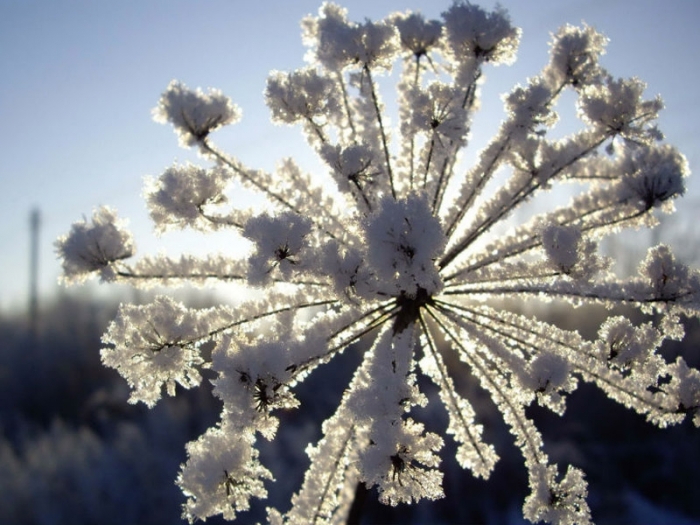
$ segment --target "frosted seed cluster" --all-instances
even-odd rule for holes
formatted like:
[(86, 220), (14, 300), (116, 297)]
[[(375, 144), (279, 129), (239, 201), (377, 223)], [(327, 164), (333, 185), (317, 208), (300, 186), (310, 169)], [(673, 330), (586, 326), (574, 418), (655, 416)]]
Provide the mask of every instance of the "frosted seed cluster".
[[(213, 144), (212, 132), (239, 119), (240, 110), (218, 90), (193, 90), (173, 80), (154, 109), (155, 119), (172, 125), (183, 147), (195, 147), (209, 166), (174, 165), (147, 183), (146, 198), (156, 229), (230, 230), (250, 240), (251, 250), (239, 257), (147, 256), (136, 259), (131, 235), (112, 209), (99, 208), (91, 219), (78, 222), (56, 243), (67, 283), (92, 277), (144, 286), (209, 285), (234, 281), (259, 292), (239, 306), (194, 310), (162, 295), (145, 306), (124, 305), (104, 336), (103, 362), (121, 372), (132, 388), (131, 401), (153, 405), (162, 395), (199, 385), (204, 366), (214, 371), (214, 394), (224, 402), (220, 421), (187, 447), (188, 458), (176, 480), (187, 497), (183, 515), (192, 522), (217, 514), (233, 519), (266, 493), (265, 483), (273, 477), (258, 455), (257, 440), (276, 438), (279, 411), (300, 408), (293, 387), (342, 352), (360, 352), (363, 357), (334, 414), (322, 424), (323, 437), (307, 449), (310, 462), (304, 482), (286, 510), (268, 509), (270, 524), (343, 523), (346, 519), (359, 483), (376, 489), (382, 502), (393, 505), (443, 497), (439, 452), (446, 438), (457, 441), (456, 461), (478, 477), (488, 478), (499, 458), (494, 445), (485, 442), (478, 412), (455, 388), (454, 376), (469, 371), (496, 404), (523, 455), (531, 491), (522, 508), (527, 520), (564, 524), (591, 522), (584, 473), (576, 466), (552, 464), (527, 407), (536, 403), (562, 415), (569, 395), (583, 381), (595, 384), (613, 399), (662, 427), (688, 420), (700, 427), (700, 374), (681, 359), (669, 363), (657, 352), (665, 340), (683, 338), (682, 317), (697, 317), (700, 311), (700, 274), (678, 261), (664, 244), (651, 249), (634, 277), (620, 278), (609, 271), (610, 261), (598, 253), (598, 241), (623, 229), (654, 226), (656, 211), (671, 212), (673, 200), (685, 193), (686, 159), (663, 139), (655, 123), (662, 101), (645, 98), (641, 80), (613, 78), (598, 61), (608, 40), (592, 28), (567, 26), (554, 33), (549, 56), (540, 73), (504, 96), (507, 117), (470, 167), (460, 164), (489, 66), (513, 62), (521, 35), (502, 8), (491, 12), (458, 0), (436, 21), (415, 13), (394, 13), (382, 21), (351, 22), (345, 9), (328, 2), (301, 23), (310, 65), (296, 72), (272, 72), (264, 94), (274, 122), (300, 126), (310, 146), (322, 160), (333, 189), (286, 158), (273, 173), (252, 169)], [(504, 306), (532, 298), (582, 305), (631, 306), (649, 316), (639, 324), (611, 312), (592, 340)], [(560, 184), (573, 181), (582, 189), (567, 205), (540, 210), (507, 231), (504, 226), (526, 202)], [(554, 109), (564, 91), (573, 93), (583, 129), (558, 140), (549, 136), (558, 119)], [(398, 124), (392, 128), (376, 77), (397, 68)], [(231, 209), (226, 193), (240, 184), (269, 200), (267, 211)], [(413, 408), (441, 402), (449, 417), (442, 436), (426, 430)], [(428, 400), (418, 387), (417, 374), (423, 374), (438, 386), (439, 399)], [(449, 352), (464, 366), (447, 366)], [(212, 353), (201, 352), (204, 342), (214, 346)], [(495, 186), (496, 174), (505, 174), (504, 183)]]

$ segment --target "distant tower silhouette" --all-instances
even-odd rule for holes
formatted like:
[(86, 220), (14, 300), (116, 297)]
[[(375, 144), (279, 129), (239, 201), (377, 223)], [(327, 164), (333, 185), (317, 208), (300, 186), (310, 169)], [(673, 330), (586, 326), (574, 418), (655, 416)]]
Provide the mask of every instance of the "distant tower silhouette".
[(34, 339), (38, 333), (39, 318), (38, 309), (38, 272), (39, 246), (40, 212), (39, 208), (34, 208), (30, 214), (30, 229), (31, 233), (30, 252), (30, 272), (29, 305), (29, 312), (30, 334)]

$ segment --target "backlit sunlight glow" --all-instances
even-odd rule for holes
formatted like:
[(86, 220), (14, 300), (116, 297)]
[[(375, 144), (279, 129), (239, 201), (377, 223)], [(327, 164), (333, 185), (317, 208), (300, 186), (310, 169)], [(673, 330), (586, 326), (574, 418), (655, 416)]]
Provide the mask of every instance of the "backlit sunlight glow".
[[(597, 62), (608, 40), (589, 27), (563, 27), (553, 36), (549, 58), (540, 73), (503, 97), (508, 116), (471, 166), (463, 168), (458, 157), (467, 146), (487, 67), (514, 62), (520, 35), (503, 9), (488, 12), (468, 3), (454, 3), (437, 22), (415, 13), (396, 13), (379, 22), (351, 23), (344, 8), (325, 2), (317, 15), (301, 22), (310, 65), (293, 72), (271, 72), (265, 94), (273, 122), (299, 126), (327, 169), (308, 175), (289, 157), (272, 174), (250, 168), (213, 143), (213, 132), (240, 119), (240, 109), (218, 90), (194, 90), (173, 80), (153, 111), (156, 121), (172, 124), (182, 147), (195, 148), (210, 165), (174, 164), (146, 184), (146, 200), (157, 231), (188, 228), (203, 232), (225, 229), (248, 240), (250, 249), (239, 258), (150, 255), (136, 260), (134, 239), (112, 209), (102, 207), (56, 242), (67, 283), (97, 276), (104, 282), (128, 282), (138, 287), (239, 282), (259, 292), (239, 305), (193, 310), (165, 295), (144, 306), (123, 305), (104, 336), (103, 362), (122, 374), (132, 388), (131, 400), (153, 406), (163, 394), (200, 385), (204, 368), (214, 371), (214, 394), (224, 402), (220, 422), (187, 446), (188, 458), (176, 480), (187, 497), (183, 515), (191, 521), (219, 514), (231, 520), (249, 508), (251, 497), (264, 498), (271, 473), (260, 461), (256, 442), (276, 438), (278, 410), (301, 410), (293, 388), (317, 368), (344, 351), (365, 353), (334, 414), (323, 423), (323, 438), (307, 449), (310, 461), (305, 480), (286, 512), (268, 508), (270, 523), (344, 523), (360, 486), (377, 489), (381, 502), (394, 505), (444, 497), (439, 453), (445, 438), (458, 442), (456, 461), (478, 477), (489, 478), (499, 452), (483, 439), (479, 415), (453, 385), (458, 374), (472, 374), (496, 404), (523, 455), (531, 489), (522, 511), (531, 522), (586, 523), (591, 520), (584, 472), (573, 466), (553, 464), (543, 449), (542, 436), (525, 409), (535, 403), (563, 415), (568, 394), (582, 381), (594, 383), (610, 397), (662, 428), (689, 418), (700, 427), (700, 374), (681, 359), (668, 363), (657, 352), (664, 340), (683, 338), (682, 316), (699, 316), (700, 274), (677, 261), (664, 244), (650, 249), (636, 276), (622, 279), (610, 271), (611, 261), (599, 254), (598, 241), (623, 229), (655, 226), (655, 213), (673, 211), (673, 200), (684, 193), (687, 162), (654, 125), (662, 100), (645, 97), (641, 80), (614, 78)], [(642, 325), (611, 312), (593, 341), (508, 307), (534, 298), (577, 305), (630, 306), (650, 315)], [(575, 182), (582, 190), (567, 205), (540, 211), (507, 232), (503, 226), (523, 204), (560, 183)], [(418, 373), (434, 381), (450, 421), (442, 436), (427, 430), (410, 412), (429, 402), (418, 386)], [(557, 121), (556, 104), (565, 89), (574, 93), (582, 129), (560, 139), (549, 138)], [(266, 196), (269, 209), (232, 209), (228, 199), (238, 186)], [(392, 126), (383, 99), (386, 79), (393, 67), (399, 70), (396, 92), (398, 125)], [(447, 367), (447, 353), (455, 353), (463, 368)], [(201, 351), (206, 342), (215, 345), (211, 354)]]

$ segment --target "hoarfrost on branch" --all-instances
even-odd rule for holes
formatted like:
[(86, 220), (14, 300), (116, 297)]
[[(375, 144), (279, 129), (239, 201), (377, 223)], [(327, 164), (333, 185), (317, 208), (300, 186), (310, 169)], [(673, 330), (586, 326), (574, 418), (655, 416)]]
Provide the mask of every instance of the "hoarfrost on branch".
[[(610, 397), (663, 427), (689, 418), (700, 427), (700, 374), (680, 359), (669, 364), (657, 352), (665, 338), (682, 338), (681, 316), (699, 316), (700, 274), (677, 261), (665, 245), (651, 249), (635, 277), (622, 279), (609, 272), (609, 260), (597, 253), (599, 240), (622, 229), (654, 226), (656, 210), (672, 212), (672, 201), (683, 194), (688, 168), (684, 156), (663, 140), (655, 122), (662, 100), (646, 98), (641, 80), (613, 78), (598, 62), (608, 40), (590, 27), (564, 27), (553, 35), (549, 59), (539, 74), (503, 97), (508, 115), (471, 167), (462, 167), (458, 155), (468, 145), (486, 68), (515, 60), (520, 34), (502, 8), (489, 12), (466, 2), (455, 2), (439, 20), (427, 20), (417, 13), (397, 13), (380, 22), (350, 22), (344, 9), (328, 2), (301, 23), (310, 66), (294, 72), (271, 72), (265, 95), (274, 122), (299, 125), (327, 172), (307, 175), (289, 158), (273, 174), (251, 169), (213, 144), (212, 131), (239, 120), (240, 110), (217, 89), (204, 93), (173, 80), (154, 109), (155, 120), (173, 125), (183, 147), (194, 147), (211, 166), (173, 165), (146, 185), (146, 200), (157, 231), (190, 228), (203, 232), (228, 229), (250, 240), (253, 248), (239, 257), (149, 256), (130, 263), (136, 251), (129, 231), (113, 210), (102, 207), (56, 242), (68, 283), (94, 276), (141, 286), (235, 281), (264, 292), (238, 306), (195, 310), (162, 296), (147, 306), (123, 305), (104, 338), (103, 362), (119, 370), (132, 387), (131, 401), (154, 405), (163, 393), (174, 396), (176, 383), (187, 389), (199, 385), (203, 366), (215, 371), (214, 394), (224, 402), (220, 422), (187, 447), (189, 457), (177, 480), (188, 499), (183, 514), (192, 521), (220, 513), (228, 519), (249, 508), (251, 497), (263, 498), (270, 473), (259, 461), (257, 439), (274, 439), (278, 424), (276, 411), (298, 407), (293, 388), (313, 370), (347, 349), (365, 354), (334, 415), (323, 424), (323, 439), (308, 448), (310, 463), (305, 480), (287, 513), (269, 509), (271, 523), (343, 523), (358, 483), (377, 488), (380, 500), (390, 505), (443, 497), (439, 452), (444, 440), (410, 415), (413, 407), (429, 402), (417, 385), (419, 372), (436, 384), (450, 420), (444, 436), (458, 442), (456, 461), (479, 477), (488, 478), (499, 458), (494, 447), (484, 441), (478, 412), (454, 388), (456, 371), (446, 365), (445, 355), (453, 351), (498, 406), (523, 455), (531, 491), (522, 508), (527, 519), (565, 524), (591, 521), (584, 472), (572, 466), (552, 464), (543, 448), (542, 436), (525, 411), (533, 402), (563, 414), (567, 396), (582, 381), (595, 383)], [(534, 297), (580, 304), (628, 305), (654, 316), (641, 326), (611, 313), (594, 341), (508, 308), (509, 301)], [(506, 234), (492, 235), (525, 203), (559, 183), (578, 182), (583, 189), (568, 205), (540, 212)], [(558, 118), (554, 108), (565, 90), (573, 91), (583, 128), (563, 139), (548, 137)], [(266, 211), (230, 209), (226, 192), (235, 183), (263, 194), (272, 206)], [(398, 125), (392, 129), (377, 78), (398, 67)], [(491, 192), (496, 173), (506, 170), (507, 180)], [(207, 341), (216, 344), (209, 358), (200, 350)], [(320, 182), (330, 176), (337, 192)]]

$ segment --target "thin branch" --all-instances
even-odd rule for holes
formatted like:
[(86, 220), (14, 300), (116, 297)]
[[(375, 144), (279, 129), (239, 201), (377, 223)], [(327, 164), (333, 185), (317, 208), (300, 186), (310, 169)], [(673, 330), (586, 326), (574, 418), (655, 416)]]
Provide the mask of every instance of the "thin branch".
[(522, 436), (529, 450), (532, 461), (528, 461), (528, 455), (524, 454), (526, 464), (539, 465), (546, 465), (548, 462), (546, 457), (531, 435), (534, 428), (531, 422), (525, 416), (522, 407), (513, 402), (510, 395), (503, 391), (503, 387), (493, 379), (484, 365), (477, 357), (477, 353), (468, 351), (457, 336), (442, 321), (432, 309), (428, 308), (428, 312), (460, 352), (462, 359), (479, 372), (478, 376), (484, 384), (485, 388), (494, 394), (494, 401), (500, 400), (512, 417), (505, 420), (509, 425), (518, 427), (519, 431), (515, 431), (516, 436)]
[(322, 507), (327, 495), (332, 488), (331, 484), (335, 478), (335, 473), (339, 471), (341, 467), (346, 470), (350, 467), (342, 461), (343, 460), (349, 447), (355, 436), (355, 425), (350, 425), (347, 436), (342, 445), (340, 452), (334, 461), (332, 469), (327, 469), (328, 476), (324, 484), (323, 492), (314, 512), (314, 519), (313, 524), (318, 523), (319, 518), (325, 523), (326, 517), (321, 514)]
[(388, 142), (380, 108), (376, 91), (375, 84), (373, 80), (369, 66), (366, 63), (363, 70), (367, 76), (368, 84), (369, 82), (371, 96), (378, 122), (383, 148), (392, 196), (396, 200), (396, 193), (391, 162), (390, 154), (388, 146)]
[[(275, 201), (279, 203), (291, 211), (302, 216), (306, 215), (304, 212), (295, 206), (282, 196), (272, 191), (266, 186), (262, 184), (251, 174), (237, 162), (230, 158), (210, 144), (208, 140), (205, 138), (200, 141), (201, 148), (212, 155), (221, 163), (231, 168), (246, 181), (252, 184), (258, 189), (263, 192)], [(319, 228), (328, 236), (344, 245), (346, 243), (334, 234), (326, 229), (318, 223), (318, 217), (312, 216), (310, 218), (315, 224)]]
[(477, 453), (481, 461), (485, 464), (487, 460), (483, 455), (477, 439), (473, 436), (468, 423), (459, 407), (458, 399), (456, 398), (454, 388), (449, 387), (450, 376), (442, 358), (432, 335), (429, 330), (423, 312), (420, 313), (419, 322), (428, 342), (427, 346), (437, 366), (440, 379), (440, 389), (449, 397), (451, 405), (455, 408), (455, 412), (473, 448)]
[[(454, 168), (457, 160), (456, 148), (457, 142), (451, 139), (448, 148), (451, 154), (444, 160), (435, 194), (433, 205), (433, 209), (434, 213), (439, 214), (443, 201), (445, 192), (448, 185), (454, 172)], [(460, 106), (467, 111), (465, 117), (465, 124), (469, 122), (476, 98), (476, 89), (478, 81), (481, 76), (481, 69), (479, 64), (476, 69), (472, 80), (466, 88), (463, 100)]]
[(344, 81), (342, 72), (337, 70), (336, 75), (337, 80), (340, 85), (340, 90), (342, 94), (343, 100), (343, 104), (345, 111), (348, 125), (351, 131), (351, 135), (350, 140), (354, 143), (356, 143), (357, 132), (355, 127), (351, 108), (349, 102), (347, 87)]
[(382, 312), (378, 316), (370, 320), (363, 329), (345, 339), (318, 355), (309, 358), (301, 362), (295, 366), (293, 374), (295, 376), (302, 372), (312, 368), (313, 364), (328, 358), (358, 341), (367, 334), (373, 331), (396, 316), (399, 309), (394, 303), (385, 303), (363, 314), (345, 326), (337, 330), (326, 338), (329, 342), (353, 326), (359, 324), (377, 312)]

